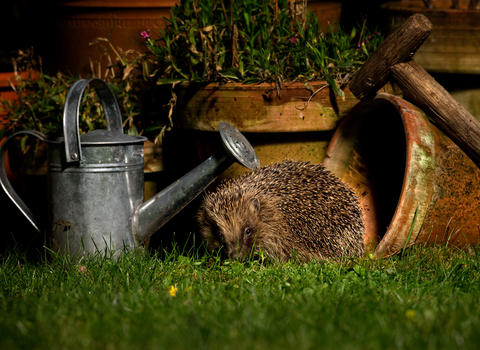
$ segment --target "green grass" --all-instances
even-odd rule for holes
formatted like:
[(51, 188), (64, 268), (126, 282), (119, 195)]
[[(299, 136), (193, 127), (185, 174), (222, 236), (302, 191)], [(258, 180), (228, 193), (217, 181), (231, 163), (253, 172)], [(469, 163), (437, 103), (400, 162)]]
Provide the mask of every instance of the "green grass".
[[(215, 257), (196, 253), (191, 254), (167, 253), (161, 255), (141, 254), (124, 256), (116, 262), (106, 258), (75, 263), (54, 255), (35, 262), (27, 261), (20, 252), (4, 255), (0, 265), (0, 349), (306, 349), (477, 349), (480, 343), (480, 316), (479, 261), (475, 250), (467, 252), (449, 248), (419, 248), (407, 250), (404, 256), (383, 260), (359, 259), (341, 263), (323, 262), (275, 264), (263, 265), (258, 262), (221, 261)], [(177, 286), (175, 296), (170, 295), (172, 286)]]

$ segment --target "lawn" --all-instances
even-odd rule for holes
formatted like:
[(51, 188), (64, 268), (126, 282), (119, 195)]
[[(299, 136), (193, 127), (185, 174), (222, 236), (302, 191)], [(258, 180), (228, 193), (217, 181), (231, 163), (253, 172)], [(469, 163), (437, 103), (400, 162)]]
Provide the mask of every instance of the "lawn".
[(172, 252), (159, 254), (143, 253), (122, 256), (118, 262), (104, 257), (76, 263), (47, 252), (35, 261), (27, 260), (23, 254), (15, 251), (2, 255), (0, 265), (0, 349), (298, 349), (478, 349), (480, 345), (480, 317), (479, 258), (475, 248), (465, 251), (450, 247), (422, 248), (409, 249), (403, 256), (380, 260), (366, 258), (341, 262), (319, 262), (301, 263), (293, 261), (285, 264), (229, 261), (195, 251)]

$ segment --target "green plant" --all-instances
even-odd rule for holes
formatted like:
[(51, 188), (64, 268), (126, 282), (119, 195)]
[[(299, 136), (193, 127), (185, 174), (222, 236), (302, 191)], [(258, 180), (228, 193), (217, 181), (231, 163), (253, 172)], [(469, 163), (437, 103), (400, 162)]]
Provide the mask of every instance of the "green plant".
[(361, 28), (353, 29), (349, 34), (341, 29), (335, 31), (330, 27), (327, 31), (322, 32), (320, 23), (314, 14), (305, 9), (298, 14), (290, 6), (288, 0), (279, 0), (274, 2), (266, 0), (240, 0), (236, 1), (212, 0), (184, 0), (181, 7), (177, 6), (171, 10), (171, 16), (165, 29), (159, 33), (159, 38), (155, 40), (148, 35), (145, 40), (155, 69), (153, 74), (161, 84), (185, 80), (192, 81), (204, 81), (256, 83), (268, 82), (276, 84), (277, 89), (281, 89), (283, 82), (321, 80), (326, 80), (335, 92), (342, 96), (341, 88), (375, 49), (383, 39), (381, 34), (366, 27), (364, 22)]
[[(0, 132), (0, 137), (17, 131), (30, 129), (37, 130), (51, 137), (63, 136), (63, 109), (67, 93), (72, 84), (81, 77), (72, 74), (59, 72), (55, 75), (49, 75), (44, 73), (42, 68), (41, 59), (34, 57), (32, 50), (21, 51), (13, 61), (17, 80), (15, 84), (10, 84), (17, 94), (17, 99), (10, 101), (1, 99), (0, 108), (6, 111), (9, 122)], [(98, 38), (99, 44), (107, 43), (103, 48), (111, 64), (105, 73), (95, 70), (95, 65), (92, 61), (92, 77), (98, 77), (104, 79), (112, 89), (119, 103), (124, 125), (128, 133), (133, 135), (164, 130), (172, 124), (162, 119), (161, 113), (163, 101), (155, 100), (155, 91), (159, 89), (153, 82), (143, 78), (141, 70), (143, 55), (137, 52), (116, 50), (108, 39)], [(106, 128), (102, 106), (93, 88), (87, 87), (81, 102), (79, 127), (81, 134), (100, 128)], [(29, 72), (27, 77), (22, 78), (19, 72)]]

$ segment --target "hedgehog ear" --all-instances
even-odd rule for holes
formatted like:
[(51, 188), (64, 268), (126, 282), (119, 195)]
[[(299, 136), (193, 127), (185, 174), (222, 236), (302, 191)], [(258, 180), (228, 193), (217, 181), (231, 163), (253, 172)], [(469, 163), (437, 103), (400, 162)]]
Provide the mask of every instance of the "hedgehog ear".
[(260, 202), (258, 198), (257, 197), (253, 197), (251, 201), (252, 209), (253, 209), (255, 213), (256, 212), (258, 213), (260, 210)]

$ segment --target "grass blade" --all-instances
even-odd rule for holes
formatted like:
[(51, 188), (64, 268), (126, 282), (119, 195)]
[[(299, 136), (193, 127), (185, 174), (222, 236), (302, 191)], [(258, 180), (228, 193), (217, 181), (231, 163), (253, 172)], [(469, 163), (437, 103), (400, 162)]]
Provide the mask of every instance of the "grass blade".
[(404, 258), (403, 257), (404, 254), (411, 237), (416, 221), (418, 213), (419, 205), (420, 204), (418, 204), (414, 214), (414, 217), (410, 228), (409, 233), (404, 246), (402, 250), (400, 258)]

